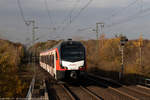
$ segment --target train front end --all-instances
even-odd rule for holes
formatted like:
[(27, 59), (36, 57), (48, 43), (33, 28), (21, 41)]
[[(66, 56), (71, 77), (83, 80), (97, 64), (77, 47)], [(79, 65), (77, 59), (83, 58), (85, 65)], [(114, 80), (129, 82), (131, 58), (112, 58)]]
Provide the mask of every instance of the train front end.
[(82, 44), (82, 43), (76, 41), (68, 40), (70, 41), (63, 42), (60, 49), (61, 61), (60, 59), (61, 69), (63, 69), (64, 70), (63, 77), (68, 78), (72, 78), (74, 79), (86, 77), (86, 59), (85, 48)]

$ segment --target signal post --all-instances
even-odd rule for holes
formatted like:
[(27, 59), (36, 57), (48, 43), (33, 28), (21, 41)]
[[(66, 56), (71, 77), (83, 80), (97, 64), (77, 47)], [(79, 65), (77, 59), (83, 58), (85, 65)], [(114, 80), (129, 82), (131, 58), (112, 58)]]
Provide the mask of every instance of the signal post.
[(124, 69), (124, 47), (126, 43), (128, 40), (126, 37), (127, 36), (121, 36), (120, 39), (120, 43), (121, 51), (120, 49), (121, 53), (121, 69), (119, 73), (119, 80), (122, 80), (123, 79)]

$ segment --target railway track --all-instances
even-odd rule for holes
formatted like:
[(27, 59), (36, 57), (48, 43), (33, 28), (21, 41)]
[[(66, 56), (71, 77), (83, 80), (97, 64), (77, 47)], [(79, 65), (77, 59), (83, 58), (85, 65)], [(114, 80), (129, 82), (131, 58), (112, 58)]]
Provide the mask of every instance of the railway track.
[[(59, 83), (55, 80), (52, 78), (50, 77), (46, 79), (46, 86), (48, 94), (49, 100), (85, 100), (83, 99), (90, 100), (101, 100), (101, 98), (97, 96), (93, 93), (89, 91), (79, 83), (77, 84), (73, 82), (73, 84), (69, 84), (66, 82), (67, 83), (63, 82), (65, 83)], [(44, 71), (44, 73), (48, 73), (46, 72), (43, 70), (42, 72)]]
[[(116, 82), (117, 81), (111, 81), (109, 78), (108, 80), (102, 79), (94, 76), (90, 77), (90, 76), (85, 80), (81, 80), (77, 82), (66, 82), (62, 84), (56, 83), (58, 82), (51, 77), (46, 77), (46, 85), (48, 93), (49, 100), (86, 100), (123, 100), (150, 100), (150, 89), (139, 85), (137, 86), (126, 86)], [(49, 75), (48, 73), (43, 70), (41, 71), (44, 73), (46, 74), (44, 75)]]
[(72, 98), (73, 96), (72, 100), (86, 100), (84, 99), (89, 100), (103, 100), (101, 97), (97, 96), (97, 95), (86, 88), (84, 86), (80, 85), (77, 86), (76, 84), (76, 86), (68, 84), (64, 84), (64, 86), (63, 86), (67, 92)]
[[(100, 84), (106, 86), (111, 92), (112, 93), (118, 92), (118, 96), (120, 93), (121, 97), (120, 95), (121, 98), (119, 99), (125, 99), (125, 97), (129, 97), (125, 100), (129, 99), (132, 100), (130, 99), (135, 100), (150, 100), (150, 90), (143, 88), (135, 86), (126, 86), (115, 81), (114, 80), (106, 79), (99, 77), (92, 76), (92, 77), (91, 81), (92, 80), (99, 83)], [(92, 78), (96, 77), (95, 78), (95, 79)]]
[(98, 84), (98, 86), (90, 87), (92, 86), (88, 87), (88, 88), (96, 92), (97, 94), (98, 92), (96, 91), (100, 91), (104, 94), (98, 94), (101, 95), (104, 99), (105, 100), (139, 100), (139, 99), (133, 96), (129, 95), (128, 94), (117, 89), (110, 86), (95, 79), (89, 78), (90, 80)]
[(49, 100), (86, 100), (84, 99), (89, 100), (102, 100), (102, 98), (93, 93), (87, 89), (83, 86), (78, 84), (79, 85), (71, 85), (67, 83), (61, 84), (50, 84), (50, 82), (47, 82), (47, 87), (49, 98)]

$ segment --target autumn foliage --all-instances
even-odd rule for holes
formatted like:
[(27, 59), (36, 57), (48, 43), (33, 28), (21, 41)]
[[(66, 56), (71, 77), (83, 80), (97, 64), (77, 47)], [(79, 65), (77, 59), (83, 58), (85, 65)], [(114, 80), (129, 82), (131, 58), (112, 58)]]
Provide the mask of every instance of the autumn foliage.
[[(101, 75), (109, 77), (116, 79), (118, 78), (118, 75), (121, 70), (121, 62), (122, 58), (121, 57), (121, 53), (120, 38), (118, 37), (108, 39), (103, 37), (98, 42), (99, 46), (97, 50), (97, 42), (96, 40), (92, 40), (84, 41), (83, 42), (86, 47), (87, 51), (87, 55), (88, 71), (93, 71), (102, 70), (98, 73)], [(129, 75), (134, 75), (146, 77), (150, 77), (150, 60), (149, 62), (150, 56), (150, 41), (148, 40), (143, 40), (141, 46), (138, 39), (136, 40), (130, 40), (125, 44), (124, 49), (124, 74), (128, 76)], [(132, 77), (128, 77), (129, 80)], [(140, 52), (140, 47), (141, 49), (141, 55)]]
[(21, 70), (23, 66), (22, 64), (22, 60), (24, 56), (24, 48), (22, 44), (18, 43), (14, 43), (7, 40), (4, 40), (0, 39), (0, 98), (7, 97), (23, 97), (27, 94), (24, 93), (26, 92), (29, 85), (27, 82), (23, 82), (24, 78), (20, 78), (20, 75), (18, 75), (19, 70), (21, 72), (20, 68)]
[(0, 67), (1, 65), (0, 69), (0, 73), (11, 72), (17, 71), (18, 67), (19, 64), (20, 66), (21, 62), (21, 61), (24, 56), (24, 48), (21, 44), (17, 43), (13, 43), (9, 41), (5, 40), (0, 40)]

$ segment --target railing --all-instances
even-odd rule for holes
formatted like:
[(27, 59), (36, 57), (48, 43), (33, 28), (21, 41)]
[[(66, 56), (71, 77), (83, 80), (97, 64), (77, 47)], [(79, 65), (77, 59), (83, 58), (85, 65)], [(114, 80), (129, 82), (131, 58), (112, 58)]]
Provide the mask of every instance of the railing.
[(150, 86), (150, 79), (145, 79), (145, 85)]
[(31, 100), (32, 98), (32, 93), (34, 88), (35, 80), (35, 75), (34, 75), (30, 84), (30, 85), (26, 98), (26, 100)]
[(148, 78), (140, 78), (139, 82), (138, 83), (142, 85), (144, 85), (150, 87), (150, 79)]

